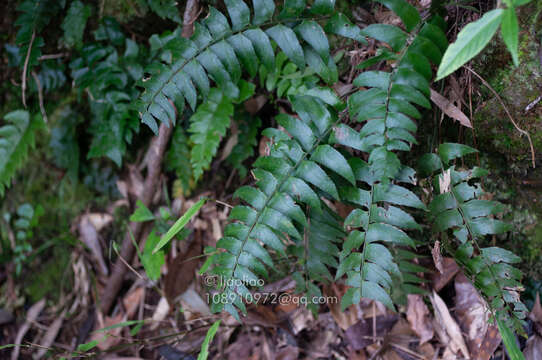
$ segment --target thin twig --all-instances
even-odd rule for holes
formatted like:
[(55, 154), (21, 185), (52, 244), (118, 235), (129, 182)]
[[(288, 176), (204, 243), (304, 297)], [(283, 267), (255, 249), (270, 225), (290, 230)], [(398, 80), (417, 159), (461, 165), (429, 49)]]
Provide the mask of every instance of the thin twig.
[(22, 91), (22, 101), (25, 108), (27, 107), (26, 102), (25, 96), (26, 88), (26, 80), (28, 68), (28, 65), (32, 48), (33, 43), (35, 38), (35, 31), (33, 31), (32, 34), (29, 45), (28, 46), (27, 52), (24, 64), (22, 76), (22, 85), (21, 83)]
[(39, 105), (40, 109), (44, 122), (47, 123), (48, 121), (47, 114), (44, 105), (43, 94), (41, 82), (38, 77), (36, 73), (33, 71), (31, 73), (36, 83), (36, 88), (37, 86)]
[(505, 111), (509, 119), (513, 125), (520, 134), (525, 135), (528, 139), (530, 147), (533, 168), (537, 167), (536, 166), (535, 159), (535, 153), (533, 144), (530, 136), (528, 132), (520, 128), (515, 121), (509, 111), (507, 107), (504, 103), (502, 99), (489, 83), (478, 74), (474, 70), (467, 66), (464, 67), (477, 77), (494, 95), (498, 100)]
[(38, 58), (38, 61), (43, 61), (48, 60), (61, 58), (69, 55), (69, 53), (60, 53), (56, 54), (51, 54), (43, 55)]

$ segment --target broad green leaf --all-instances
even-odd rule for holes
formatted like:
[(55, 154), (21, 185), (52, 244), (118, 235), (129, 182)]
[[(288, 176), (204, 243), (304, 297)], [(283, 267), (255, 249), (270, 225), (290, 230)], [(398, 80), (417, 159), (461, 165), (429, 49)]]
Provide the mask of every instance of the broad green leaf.
[(329, 59), (329, 44), (326, 36), (319, 24), (314, 21), (304, 21), (296, 27), (295, 30), (307, 43), (311, 45), (314, 50), (318, 53), (323, 60), (327, 63)]
[(474, 57), (487, 45), (497, 30), (502, 21), (503, 13), (503, 9), (495, 9), (484, 14), (481, 18), (474, 22), (470, 23), (462, 29), (458, 35), (457, 40), (449, 46), (444, 55), (440, 64), (437, 74), (437, 81), (452, 73)]
[(302, 48), (294, 32), (289, 28), (283, 25), (279, 24), (274, 26), (266, 31), (269, 35), (278, 45), (291, 61), (295, 64), (301, 69), (305, 69), (305, 61)]
[(209, 329), (201, 346), (201, 349), (199, 354), (198, 355), (197, 360), (207, 360), (209, 353), (209, 347), (220, 325), (221, 321), (222, 320), (217, 320)]
[(477, 150), (466, 145), (455, 143), (444, 143), (440, 145), (439, 144), (438, 153), (443, 162), (447, 164), (452, 160), (472, 153), (476, 153)]
[(253, 24), (255, 25), (259, 25), (270, 19), (272, 17), (275, 10), (275, 4), (273, 0), (252, 0), (253, 5), (254, 9), (254, 13)]
[(155, 251), (153, 250), (157, 245), (160, 240), (160, 237), (153, 230), (147, 238), (145, 244), (143, 252), (141, 255), (141, 262), (149, 279), (155, 281), (159, 279), (161, 274), (161, 268), (165, 263), (165, 255), (163, 251)]
[(335, 13), (328, 22), (325, 26), (326, 33), (330, 33), (353, 39), (362, 43), (368, 43), (364, 37), (361, 33), (361, 29), (357, 25), (353, 24), (346, 16), (340, 13)]
[(148, 221), (156, 219), (155, 218), (151, 211), (145, 206), (141, 200), (137, 200), (136, 205), (136, 209), (132, 215), (130, 216), (129, 220), (133, 222), (143, 222)]
[(68, 46), (72, 47), (75, 46), (80, 47), (82, 44), (83, 35), (87, 20), (91, 14), (91, 7), (82, 3), (80, 0), (77, 0), (71, 3), (66, 16), (63, 21), (61, 26), (64, 31), (64, 40)]
[(511, 7), (505, 9), (502, 17), (501, 32), (503, 40), (511, 54), (515, 66), (519, 66), (518, 43), (519, 31), (518, 20), (515, 12), (515, 8)]
[(416, 8), (404, 0), (375, 0), (384, 5), (390, 9), (398, 15), (401, 19), (405, 27), (408, 32), (412, 31), (417, 24), (422, 20)]
[(190, 207), (174, 224), (167, 232), (165, 235), (163, 235), (158, 243), (154, 248), (152, 252), (153, 254), (160, 250), (164, 246), (178, 233), (179, 233), (190, 220), (199, 210), (202, 207), (206, 200), (204, 197), (195, 204)]
[(503, 320), (497, 318), (497, 324), (504, 343), (506, 349), (511, 360), (526, 360), (519, 348), (516, 342), (516, 338), (511, 330)]
[(248, 7), (243, 0), (225, 0), (229, 16), (232, 22), (232, 30), (237, 31), (241, 29), (250, 23), (250, 11)]

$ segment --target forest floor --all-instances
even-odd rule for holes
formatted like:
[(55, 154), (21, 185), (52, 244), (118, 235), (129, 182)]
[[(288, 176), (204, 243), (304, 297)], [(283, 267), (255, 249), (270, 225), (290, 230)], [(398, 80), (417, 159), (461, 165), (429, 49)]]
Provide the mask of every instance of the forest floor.
[[(490, 322), (482, 299), (451, 258), (431, 258), (431, 248), (417, 261), (433, 270), (419, 274), (425, 281), (426, 295), (409, 295), (406, 303), (393, 312), (378, 302), (366, 300), (341, 312), (340, 299), (347, 289), (343, 285), (324, 286), (322, 302), (315, 314), (307, 309), (295, 291), (295, 283), (290, 276), (264, 285), (263, 296), (250, 306), (242, 324), (226, 314), (212, 314), (209, 307), (209, 289), (216, 280), (198, 273), (205, 259), (204, 247), (214, 245), (222, 236), (234, 190), (244, 182), (238, 174), (221, 171), (216, 163), (199, 188), (188, 194), (171, 186), (167, 172), (159, 174), (159, 190), (155, 197), (156, 217), (162, 216), (160, 209), (167, 208), (176, 218), (203, 196), (217, 201), (208, 201), (187, 227), (191, 232), (184, 241), (175, 241), (163, 267), (161, 281), (151, 281), (145, 274), (139, 256), (135, 257), (108, 312), (101, 312), (101, 301), (119, 251), (112, 243), (127, 233), (130, 203), (140, 196), (144, 187), (143, 162), (128, 165), (119, 173), (89, 170), (85, 183), (75, 186), (64, 181), (65, 172), (46, 162), (46, 154), (30, 155), (29, 164), (2, 203), (1, 212), (16, 214), (15, 204), (33, 203), (39, 219), (33, 230), (42, 241), (31, 244), (33, 250), (0, 267), (0, 359), (82, 358), (117, 359), (196, 359), (209, 327), (219, 319), (222, 324), (211, 347), (210, 358), (235, 360), (282, 359), (416, 360), (421, 359), (507, 359), (498, 328)], [(516, 338), (529, 360), (542, 359), (542, 307), (537, 296), (542, 288), (542, 213), (542, 172), (530, 166), (528, 146), (514, 129), (496, 97), (472, 72), (462, 70), (452, 77), (457, 86), (442, 90), (442, 95), (461, 109), (473, 123), (474, 130), (446, 133), (443, 125), (442, 138), (475, 142), (485, 154), (478, 160), (493, 173), (483, 184), (492, 196), (508, 205), (506, 217), (515, 227), (507, 237), (493, 239), (501, 246), (513, 249), (524, 259), (522, 269), (526, 275), (523, 299), (531, 311), (525, 336)], [(495, 42), (471, 65), (504, 100), (504, 105), (535, 140), (537, 163), (542, 165), (542, 101), (535, 101), (542, 94), (541, 79), (542, 67), (539, 8), (526, 9), (522, 17), (529, 30), (523, 33), (525, 46), (519, 70), (512, 67), (504, 49)], [(462, 25), (477, 18), (476, 12), (464, 10), (448, 36), (453, 38)], [(351, 55), (352, 68), (363, 59), (356, 49), (346, 49)], [(151, 227), (142, 225), (143, 238), (149, 235)], [(265, 151), (266, 139), (260, 139), (260, 153)], [(0, 81), (10, 76), (0, 68)], [(1, 23), (0, 34), (12, 24)]]

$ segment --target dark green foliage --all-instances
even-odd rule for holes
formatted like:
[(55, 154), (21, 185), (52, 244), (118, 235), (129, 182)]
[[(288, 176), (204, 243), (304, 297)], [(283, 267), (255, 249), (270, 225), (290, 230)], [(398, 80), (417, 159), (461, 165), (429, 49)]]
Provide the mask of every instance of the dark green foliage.
[(146, 0), (151, 10), (159, 16), (164, 19), (169, 19), (177, 23), (181, 23), (182, 21), (179, 14), (179, 10), (177, 7), (177, 0)]
[(64, 31), (64, 40), (67, 45), (71, 47), (82, 47), (82, 40), (87, 20), (91, 14), (91, 7), (78, 0), (74, 0), (70, 5), (62, 24), (62, 28)]
[(55, 165), (59, 167), (67, 170), (68, 177), (73, 181), (77, 181), (79, 170), (80, 150), (77, 138), (77, 126), (82, 120), (81, 115), (76, 112), (70, 107), (66, 107), (60, 110), (57, 121), (51, 129), (51, 136), (49, 144), (51, 151), (51, 158)]
[(39, 116), (32, 117), (27, 111), (17, 110), (6, 114), (4, 118), (6, 125), (0, 127), (0, 196), (3, 196), (5, 189), (9, 186), (14, 175), (17, 169), (22, 166), (27, 157), (29, 152), (35, 146), (35, 134), (37, 130), (43, 126), (43, 122)]
[(180, 125), (175, 127), (165, 159), (166, 170), (170, 171), (174, 171), (179, 181), (180, 180), (183, 192), (187, 193), (193, 186), (192, 178), (193, 178), (189, 144), (188, 143), (188, 137), (184, 128)]
[[(237, 317), (237, 312), (234, 305), (244, 311), (243, 297), (248, 295), (247, 283), (257, 281), (258, 277), (268, 278), (268, 271), (266, 267), (273, 268), (273, 261), (268, 251), (261, 246), (260, 241), (270, 250), (279, 254), (284, 252), (287, 239), (297, 244), (292, 251), (305, 253), (305, 240), (314, 239), (308, 250), (316, 252), (319, 242), (323, 248), (317, 249), (322, 251), (332, 239), (319, 237), (319, 234), (334, 234), (337, 238), (341, 233), (340, 226), (335, 232), (328, 230), (330, 218), (315, 217), (313, 221), (308, 220), (303, 209), (309, 209), (317, 214), (323, 214), (326, 206), (318, 195), (338, 200), (339, 193), (337, 187), (344, 182), (355, 183), (353, 171), (344, 156), (326, 143), (330, 133), (338, 120), (336, 113), (317, 98), (306, 96), (292, 99), (293, 108), (300, 115), (300, 119), (285, 114), (279, 115), (276, 121), (285, 128), (285, 132), (269, 129), (265, 134), (274, 140), (269, 156), (260, 157), (255, 163), (255, 167), (252, 171), (257, 180), (256, 187), (241, 187), (234, 194), (250, 206), (240, 205), (233, 209), (230, 215), (231, 224), (227, 225), (224, 231), (225, 237), (218, 242), (217, 246), (227, 251), (215, 255), (213, 273), (226, 279), (226, 286), (222, 289), (223, 301), (214, 304), (216, 311), (224, 308)], [(328, 260), (322, 259), (314, 259), (305, 262), (310, 269), (306, 275), (319, 279), (330, 273), (314, 262), (321, 261), (330, 266), (337, 265), (332, 255)], [(305, 229), (310, 233), (304, 234)]]
[[(20, 49), (22, 59), (28, 58), (28, 62), (27, 73), (30, 73), (31, 69), (37, 64), (37, 60), (41, 53), (40, 49), (44, 44), (44, 39), (40, 36), (40, 32), (47, 26), (51, 19), (63, 6), (64, 1), (52, 0), (25, 0), (16, 9), (21, 13), (14, 24), (20, 28), (17, 33), (16, 42)], [(22, 68), (24, 65), (24, 59), (18, 64)]]
[(233, 148), (226, 161), (234, 168), (238, 170), (241, 178), (244, 178), (247, 174), (247, 168), (243, 165), (244, 161), (254, 155), (254, 148), (258, 146), (257, 138), (259, 130), (261, 126), (261, 120), (257, 117), (251, 116), (244, 112), (239, 111), (234, 115), (234, 119), (237, 124), (238, 129), (237, 138), (237, 143)]
[(79, 91), (84, 91), (88, 94), (93, 119), (89, 131), (93, 136), (88, 157), (96, 157), (107, 156), (120, 166), (128, 144), (131, 142), (133, 132), (138, 132), (139, 124), (132, 102), (140, 95), (133, 85), (142, 75), (142, 67), (139, 62), (139, 46), (133, 41), (125, 38), (118, 30), (118, 24), (111, 19), (105, 19), (103, 23), (95, 33), (96, 40), (104, 40), (108, 43), (124, 45), (124, 54), (120, 54), (116, 47), (99, 43), (85, 45), (81, 51), (81, 57), (77, 58), (70, 63), (71, 74)]
[[(414, 170), (402, 165), (394, 151), (408, 151), (416, 141), (414, 136), (417, 126), (413, 119), (421, 119), (421, 114), (415, 105), (430, 108), (429, 95), (429, 84), (432, 78), (431, 62), (437, 65), (447, 44), (445, 35), (440, 28), (430, 23), (422, 23), (415, 9), (401, 0), (393, 1), (380, 1), (398, 13), (410, 35), (395, 26), (378, 24), (370, 25), (362, 31), (365, 35), (386, 43), (393, 49), (393, 53), (384, 49), (375, 57), (377, 61), (386, 60), (395, 62), (392, 72), (376, 71), (365, 71), (354, 80), (354, 85), (364, 87), (364, 90), (355, 93), (348, 99), (348, 108), (351, 118), (364, 124), (359, 132), (345, 124), (338, 125), (332, 137), (333, 142), (351, 147), (369, 154), (367, 163), (359, 159), (352, 163), (358, 181), (364, 182), (370, 189), (364, 190), (352, 188), (343, 190), (342, 199), (361, 207), (352, 211), (345, 221), (346, 225), (356, 229), (349, 233), (340, 256), (340, 265), (336, 275), (338, 279), (345, 273), (348, 277), (347, 284), (351, 286), (342, 300), (342, 308), (358, 303), (362, 297), (373, 298), (393, 309), (393, 304), (390, 294), (394, 278), (402, 279), (411, 267), (408, 262), (400, 261), (398, 266), (388, 248), (390, 245), (414, 248), (415, 243), (404, 230), (421, 230), (415, 219), (400, 207), (425, 209), (425, 205), (409, 190), (397, 183), (416, 184)], [(375, 62), (369, 59), (359, 67), (366, 67)], [(412, 282), (400, 280), (404, 287)]]
[(191, 150), (191, 161), (193, 168), (193, 177), (197, 181), (205, 170), (209, 167), (210, 162), (216, 153), (221, 139), (225, 134), (230, 125), (231, 117), (233, 114), (233, 105), (231, 99), (224, 95), (219, 89), (212, 88), (207, 99), (198, 109), (190, 119), (191, 125), (188, 131), (192, 134), (190, 138), (194, 145)]
[[(272, 42), (273, 40), (297, 67), (304, 69), (307, 64), (319, 64), (320, 70), (334, 66), (332, 58), (328, 54), (329, 47), (326, 36), (318, 23), (310, 20), (311, 15), (304, 21), (291, 28), (284, 24), (291, 24), (283, 15), (298, 15), (298, 11), (289, 7), (287, 2), (278, 20), (273, 18), (275, 6), (272, 0), (253, 0), (254, 12), (250, 23), (251, 14), (248, 6), (240, 0), (231, 0), (226, 2), (227, 9), (231, 19), (231, 27), (226, 16), (214, 8), (209, 8), (209, 16), (202, 21), (196, 23), (194, 35), (190, 39), (174, 38), (163, 46), (171, 56), (167, 64), (155, 63), (145, 71), (150, 75), (139, 84), (145, 89), (139, 101), (138, 108), (142, 121), (157, 131), (156, 119), (164, 123), (175, 123), (175, 107), (178, 112), (183, 111), (185, 100), (193, 110), (198, 102), (198, 94), (207, 96), (212, 81), (232, 98), (237, 98), (239, 92), (238, 83), (242, 75), (241, 65), (251, 77), (256, 75), (260, 63), (272, 71), (274, 68), (275, 58)], [(334, 17), (328, 23), (331, 32), (341, 33), (347, 24)], [(331, 12), (333, 7), (314, 4), (311, 12), (318, 15)], [(358, 28), (357, 38), (361, 38)], [(347, 35), (356, 36), (348, 31)], [(302, 46), (303, 40), (308, 44)]]
[(481, 243), (486, 235), (496, 235), (510, 230), (510, 225), (494, 217), (503, 211), (503, 206), (498, 202), (485, 199), (483, 189), (477, 181), (487, 175), (487, 171), (477, 167), (465, 170), (457, 170), (454, 160), (477, 151), (463, 144), (445, 143), (439, 146), (438, 154), (429, 154), (420, 159), (426, 172), (436, 174), (433, 181), (436, 194), (429, 207), (434, 232), (443, 232), (443, 239), (447, 240), (446, 247), (487, 300), (491, 308), (501, 321), (506, 321), (517, 330), (521, 330), (521, 320), (527, 315), (527, 309), (519, 298), (519, 292), (522, 288), (521, 281), (522, 273), (511, 265), (522, 261), (510, 251), (495, 247), (482, 247)]

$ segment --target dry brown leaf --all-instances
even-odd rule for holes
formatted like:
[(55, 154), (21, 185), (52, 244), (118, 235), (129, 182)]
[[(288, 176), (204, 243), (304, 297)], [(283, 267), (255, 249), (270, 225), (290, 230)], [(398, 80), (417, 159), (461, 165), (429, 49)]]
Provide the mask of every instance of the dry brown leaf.
[(268, 99), (265, 95), (259, 95), (246, 100), (244, 103), (245, 110), (252, 115), (254, 115), (267, 103)]
[(299, 356), (299, 347), (289, 345), (283, 348), (282, 348), (276, 353), (275, 358), (277, 360), (297, 360)]
[(468, 117), (456, 106), (450, 101), (446, 98), (437, 92), (431, 89), (431, 100), (448, 116), (459, 122), (462, 125), (469, 128), (472, 128), (472, 124)]
[[(346, 330), (352, 326), (360, 320), (361, 316), (356, 306), (352, 305), (350, 306), (344, 311), (341, 310), (340, 302), (329, 302), (327, 305), (329, 308), (332, 316), (336, 323), (342, 330)], [(329, 286), (324, 286), (324, 295), (330, 297), (328, 296), (333, 296), (339, 299), (341, 298), (347, 290), (346, 286), (339, 284), (335, 284), (335, 283)]]
[(461, 350), (465, 358), (470, 359), (470, 355), (464, 339), (461, 333), (460, 327), (457, 323), (452, 317), (449, 311), (447, 306), (437, 293), (433, 291), (433, 296), (430, 298), (434, 308), (435, 312), (435, 317), (442, 327), (446, 332), (450, 339), (450, 346), (452, 350), (456, 353)]
[(448, 169), (443, 172), (441, 176), (438, 177), (439, 182), (439, 186), (440, 192), (441, 194), (445, 193), (450, 192), (451, 182), (451, 169)]
[(529, 317), (534, 323), (534, 332), (528, 340), (524, 351), (525, 359), (528, 360), (542, 360), (542, 306), (541, 306), (539, 293), (537, 293), (534, 306), (529, 315)]
[(375, 321), (376, 327), (375, 331), (373, 331), (373, 319), (363, 319), (345, 331), (345, 340), (353, 350), (359, 350), (363, 349), (369, 345), (374, 343), (372, 337), (374, 333), (377, 337), (381, 337), (388, 333), (393, 326), (398, 321), (398, 317), (395, 313), (390, 315), (376, 317)]
[(40, 348), (34, 356), (34, 359), (38, 360), (45, 356), (48, 350), (53, 343), (57, 336), (60, 330), (64, 320), (66, 311), (64, 310), (53, 322), (49, 327), (42, 340), (40, 343)]
[(442, 262), (444, 270), (442, 274), (440, 273), (435, 273), (433, 276), (433, 286), (434, 290), (438, 292), (448, 284), (454, 277), (458, 272), (459, 268), (455, 261), (451, 258), (444, 257)]
[(96, 263), (96, 265), (101, 275), (108, 276), (108, 269), (104, 260), (101, 246), (99, 240), (99, 236), (98, 231), (91, 220), (90, 214), (86, 214), (81, 216), (77, 226), (82, 242), (90, 249), (93, 259)]
[(189, 320), (199, 318), (203, 316), (210, 316), (211, 314), (208, 304), (201, 297), (196, 291), (189, 287), (185, 292), (181, 294), (180, 299), (182, 307), (184, 311), (185, 319)]
[(470, 352), (473, 354), (478, 352), (481, 346), (488, 329), (489, 321), (489, 313), (488, 308), (485, 302), (480, 296), (477, 291), (468, 279), (462, 273), (455, 277), (455, 309), (460, 325), (467, 337), (467, 342)]
[(160, 322), (164, 320), (169, 312), (170, 308), (168, 300), (164, 297), (162, 297), (159, 301), (154, 312), (152, 316), (152, 320), (153, 322), (151, 326), (151, 330), (154, 330), (160, 326)]
[(238, 136), (239, 132), (238, 127), (236, 122), (235, 121), (231, 123), (230, 134), (231, 134), (227, 141), (222, 150), (222, 155), (221, 153), (220, 161), (224, 161), (231, 153), (233, 149), (238, 142)]
[(24, 337), (30, 328), (32, 323), (36, 321), (37, 318), (45, 306), (46, 302), (45, 298), (39, 301), (31, 306), (27, 312), (26, 318), (24, 323), (19, 329), (14, 342), (15, 346), (12, 353), (11, 360), (17, 360), (19, 357), (20, 347), (17, 345), (20, 345)]
[(437, 270), (442, 274), (444, 273), (443, 259), (442, 258), (440, 247), (440, 241), (436, 240), (431, 252), (434, 263)]
[(498, 327), (495, 325), (490, 325), (487, 331), (479, 349), (474, 353), (472, 354), (474, 359), (481, 360), (489, 360), (492, 356), (498, 347), (501, 343), (502, 339)]
[(524, 352), (525, 360), (542, 360), (542, 338), (538, 335), (532, 335), (527, 341), (526, 348), (525, 346)]
[[(104, 321), (99, 318), (95, 330), (106, 327), (112, 326), (126, 321), (130, 319), (134, 316), (136, 310), (140, 303), (144, 298), (145, 290), (143, 287), (139, 287), (125, 295), (122, 301), (125, 311), (123, 312), (119, 312), (115, 317), (106, 317)], [(91, 337), (91, 340), (99, 340), (97, 347), (102, 350), (105, 350), (120, 343), (121, 341), (120, 335), (124, 327), (118, 327), (109, 330), (106, 332), (109, 336), (103, 340), (104, 334), (103, 332), (94, 332)]]
[(195, 272), (198, 267), (200, 259), (197, 257), (202, 254), (201, 240), (201, 235), (199, 231), (195, 231), (196, 236), (194, 240), (190, 245), (187, 251), (183, 254), (179, 255), (167, 264), (168, 272), (165, 277), (164, 282), (164, 287), (165, 295), (172, 307), (177, 297), (186, 291), (195, 278)]
[(407, 298), (408, 298), (407, 310), (407, 318), (413, 331), (420, 337), (420, 346), (433, 338), (434, 332), (429, 316), (430, 315), (429, 310), (427, 306), (424, 302), (422, 296), (417, 294), (409, 294)]

